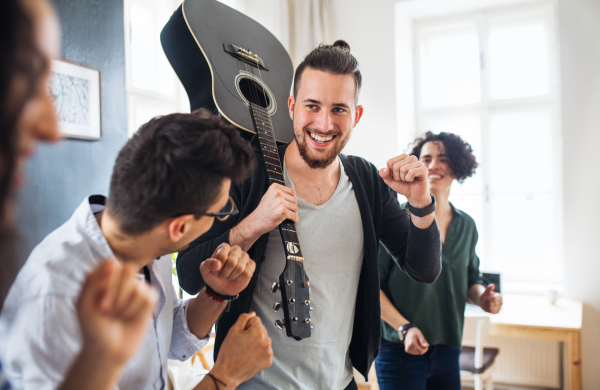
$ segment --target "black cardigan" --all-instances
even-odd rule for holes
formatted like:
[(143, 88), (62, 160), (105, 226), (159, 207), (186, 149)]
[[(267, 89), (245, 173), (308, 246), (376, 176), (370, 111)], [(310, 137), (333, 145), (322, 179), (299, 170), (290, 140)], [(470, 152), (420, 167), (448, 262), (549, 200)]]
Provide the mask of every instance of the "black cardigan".
[[(378, 175), (378, 171), (373, 165), (362, 158), (340, 154), (340, 159), (353, 186), (361, 215), (364, 233), (364, 255), (357, 293), (356, 306), (352, 338), (350, 345), (350, 356), (354, 367), (366, 377), (373, 361), (379, 351), (379, 343), (381, 335), (378, 263), (378, 244), (380, 240), (402, 270), (418, 282), (433, 283), (441, 272), (441, 241), (438, 227), (435, 222), (428, 229), (418, 229), (412, 223), (406, 211), (400, 207), (396, 193), (388, 187)], [(240, 213), (222, 222), (216, 220), (209, 231), (197, 239), (184, 251), (180, 252), (177, 258), (177, 270), (180, 286), (189, 294), (196, 294), (205, 285), (199, 270), (200, 263), (211, 256), (218, 245), (229, 240), (229, 230), (255, 210), (269, 186), (268, 179), (258, 144), (255, 140), (253, 146), (256, 152), (256, 168), (251, 178), (240, 185), (233, 185), (230, 194), (240, 209)], [(217, 324), (215, 351), (216, 355), (228, 331), (240, 314), (249, 311), (257, 280), (264, 257), (268, 237), (268, 233), (259, 238), (247, 252), (256, 263), (256, 270), (248, 286), (223, 314)], [(284, 155), (287, 145), (283, 145), (279, 148), (280, 160)]]

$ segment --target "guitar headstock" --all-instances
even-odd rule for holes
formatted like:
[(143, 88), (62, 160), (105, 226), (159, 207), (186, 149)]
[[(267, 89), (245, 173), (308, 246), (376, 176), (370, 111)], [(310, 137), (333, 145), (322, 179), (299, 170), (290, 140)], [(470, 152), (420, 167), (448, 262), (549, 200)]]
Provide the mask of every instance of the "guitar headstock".
[(271, 290), (275, 293), (280, 288), (282, 301), (275, 304), (274, 311), (278, 311), (283, 307), (284, 317), (283, 321), (279, 320), (275, 321), (276, 326), (281, 329), (285, 328), (287, 336), (299, 340), (310, 337), (312, 327), (310, 315), (310, 284), (305, 272), (302, 262), (293, 260), (287, 260), (285, 268), (279, 279), (279, 283), (274, 283)]

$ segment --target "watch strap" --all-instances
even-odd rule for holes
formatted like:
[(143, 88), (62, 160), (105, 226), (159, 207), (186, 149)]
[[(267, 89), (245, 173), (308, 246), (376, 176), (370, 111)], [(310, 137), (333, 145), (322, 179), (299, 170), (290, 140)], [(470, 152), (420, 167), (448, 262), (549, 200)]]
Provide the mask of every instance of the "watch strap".
[(398, 328), (398, 332), (400, 340), (400, 341), (404, 341), (406, 334), (408, 331), (410, 329), (416, 326), (416, 325), (412, 323), (408, 323)]
[(430, 205), (423, 208), (420, 208), (414, 207), (408, 203), (408, 208), (411, 214), (412, 214), (418, 217), (424, 217), (432, 213), (436, 210), (436, 202), (434, 194), (430, 194), (432, 202)]

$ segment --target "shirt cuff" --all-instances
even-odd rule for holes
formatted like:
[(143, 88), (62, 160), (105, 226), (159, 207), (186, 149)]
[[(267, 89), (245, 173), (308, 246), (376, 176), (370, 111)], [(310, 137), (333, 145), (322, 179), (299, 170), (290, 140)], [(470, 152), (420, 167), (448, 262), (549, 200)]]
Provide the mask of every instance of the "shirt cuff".
[(209, 339), (208, 333), (204, 338), (200, 339), (190, 331), (187, 319), (187, 310), (189, 303), (195, 298), (191, 298), (182, 302), (173, 322), (172, 338), (169, 356), (172, 359), (177, 359), (183, 361), (188, 359), (208, 343)]

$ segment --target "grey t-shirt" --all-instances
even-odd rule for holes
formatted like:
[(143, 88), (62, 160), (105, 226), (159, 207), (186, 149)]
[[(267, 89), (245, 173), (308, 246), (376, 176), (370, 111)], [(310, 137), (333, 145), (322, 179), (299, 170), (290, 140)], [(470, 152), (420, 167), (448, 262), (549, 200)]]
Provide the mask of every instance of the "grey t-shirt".
[[(273, 312), (274, 303), (281, 300), (280, 292), (273, 294), (270, 290), (271, 284), (278, 280), (285, 266), (285, 255), (278, 227), (269, 234), (266, 253), (254, 294), (251, 308), (262, 320), (271, 338), (274, 354), (272, 366), (262, 371), (250, 380), (240, 385), (238, 389), (344, 389), (352, 379), (352, 365), (349, 355), (349, 347), (352, 335), (357, 289), (363, 258), (364, 237), (361, 216), (352, 185), (340, 161), (341, 172), (339, 183), (332, 197), (325, 203), (319, 206), (311, 205), (302, 198), (297, 196), (299, 211), (299, 222), (296, 226), (304, 258), (304, 266), (311, 285), (311, 322), (314, 326), (311, 337), (298, 341), (287, 337), (285, 330), (277, 329), (273, 321), (283, 318), (283, 311)], [(283, 164), (286, 186), (294, 187)]]

